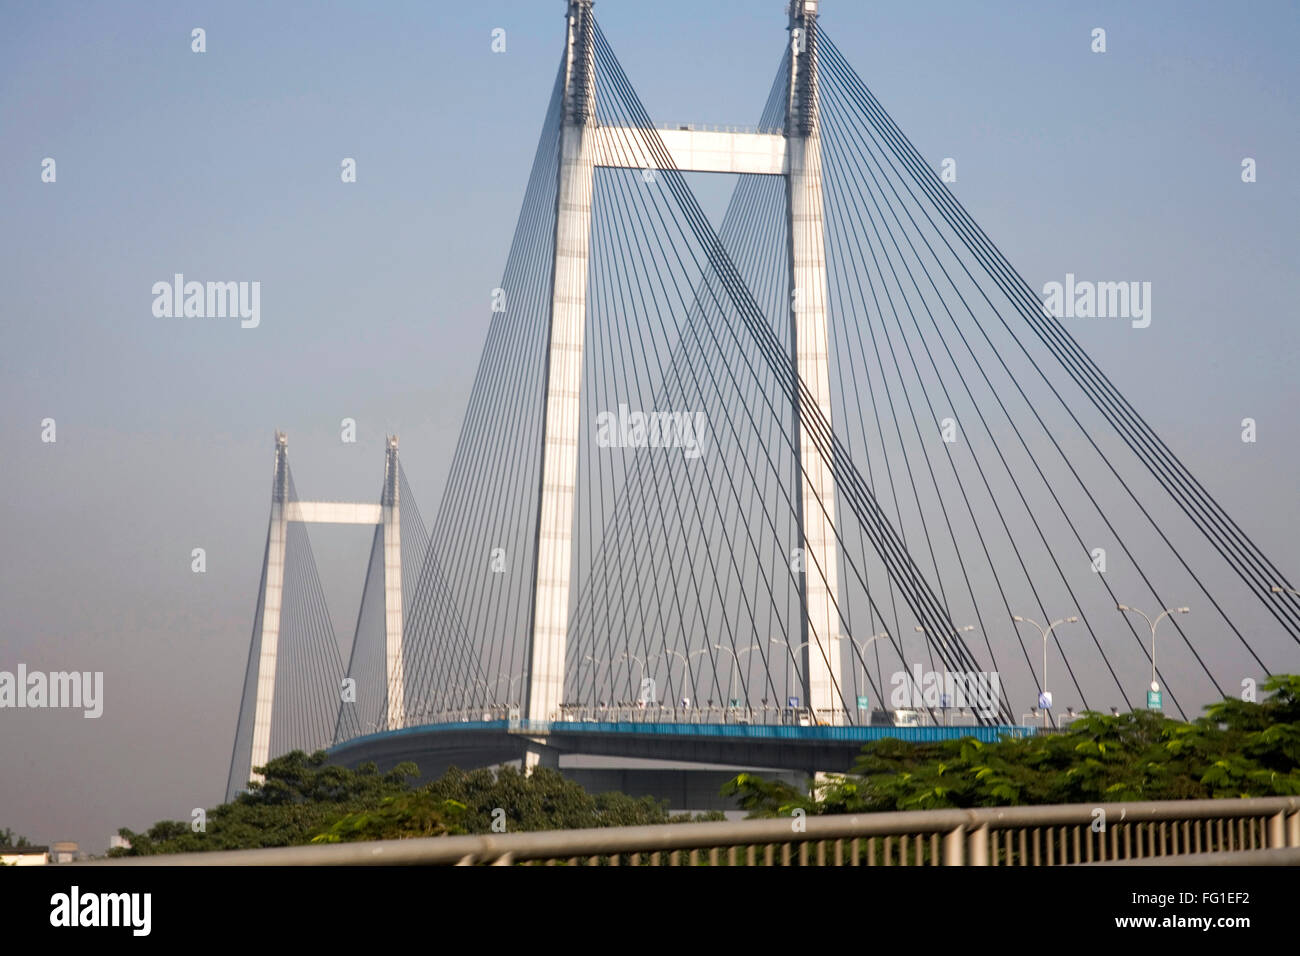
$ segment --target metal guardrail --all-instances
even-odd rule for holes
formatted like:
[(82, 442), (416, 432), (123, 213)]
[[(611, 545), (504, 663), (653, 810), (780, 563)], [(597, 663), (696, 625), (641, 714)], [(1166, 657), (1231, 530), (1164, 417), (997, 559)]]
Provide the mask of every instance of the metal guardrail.
[(1264, 849), (1232, 851), (1218, 853), (1206, 853), (1090, 863), (1085, 866), (1193, 866), (1197, 867), (1212, 866), (1300, 866), (1300, 848)]
[(1255, 862), (1258, 851), (1300, 848), (1300, 796), (1235, 800), (1207, 800), (938, 810), (677, 824), (398, 840), (123, 858), (98, 862), (107, 865), (515, 865), (850, 865), (854, 866), (925, 865), (1061, 865), (1099, 862), (1174, 863), (1198, 857), (1236, 858), (1239, 865)]

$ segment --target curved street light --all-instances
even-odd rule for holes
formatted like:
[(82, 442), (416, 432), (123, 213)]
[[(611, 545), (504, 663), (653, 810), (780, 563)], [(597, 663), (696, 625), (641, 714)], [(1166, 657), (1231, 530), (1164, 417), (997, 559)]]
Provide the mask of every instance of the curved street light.
[(1186, 614), (1190, 612), (1190, 607), (1166, 608), (1153, 621), (1148, 615), (1139, 609), (1122, 604), (1117, 604), (1117, 609), (1128, 612), (1138, 613), (1147, 621), (1151, 629), (1152, 645), (1151, 657), (1152, 667), (1152, 678), (1150, 686), (1151, 692), (1160, 692), (1160, 686), (1157, 680), (1156, 659), (1156, 645), (1155, 638), (1157, 625), (1164, 617), (1175, 613)]
[[(959, 633), (970, 632), (976, 630), (975, 625), (967, 625), (960, 627), (955, 627), (954, 632)], [(916, 624), (914, 631), (927, 635), (933, 636), (928, 628)], [(942, 644), (945, 649), (949, 649), (949, 644), (945, 634)], [(942, 694), (941, 697), (941, 710), (945, 711), (945, 720), (947, 708), (942, 707)], [(929, 712), (931, 717), (933, 717), (933, 712), (926, 704), (926, 708)], [(948, 662), (944, 661), (945, 668)]]
[[(975, 625), (967, 625), (953, 629), (958, 633), (970, 632), (976, 630)], [(929, 629), (919, 625), (913, 627), (915, 631), (924, 634), (930, 634)], [(944, 646), (947, 647), (948, 643), (945, 636), (944, 642)]]
[(624, 652), (615, 660), (618, 661), (627, 660), (630, 662), (635, 661), (640, 669), (639, 673), (644, 674), (645, 665), (640, 657), (629, 652)]
[[(1045, 628), (1034, 620), (1016, 614), (1012, 619), (1018, 623), (1029, 623), (1036, 627), (1041, 633), (1043, 645), (1043, 661), (1042, 682), (1040, 688), (1041, 703), (1047, 704), (1047, 667), (1048, 639), (1053, 629), (1062, 623), (1074, 623), (1079, 621), (1079, 616), (1073, 616), (1052, 622)], [(1044, 727), (1049, 726), (1049, 706), (1043, 706)]]
[[(789, 664), (791, 658), (797, 659), (799, 651), (813, 642), (806, 639), (793, 648), (792, 654), (787, 657), (786, 664), (786, 675), (785, 688), (787, 696), (789, 696), (790, 680)], [(783, 640), (779, 638), (772, 638), (770, 642), (788, 647), (790, 646), (787, 640)]]
[[(840, 635), (840, 639), (848, 639), (858, 650), (858, 655), (863, 665), (863, 678), (862, 685), (866, 685), (867, 681), (866, 648), (872, 643), (877, 640), (889, 637), (889, 632), (885, 631), (872, 635), (860, 642), (856, 641), (849, 635)], [(853, 666), (855, 688), (857, 685), (856, 660)]]
[[(789, 697), (790, 681), (789, 665), (791, 657), (797, 659), (799, 652), (805, 647), (811, 645), (815, 641), (810, 639), (801, 642), (793, 647), (793, 653), (787, 656), (785, 672), (786, 679), (785, 684), (785, 691)], [(852, 639), (849, 635), (843, 634), (838, 634), (829, 636), (829, 640), (834, 641), (848, 640), (852, 643)], [(790, 647), (789, 641), (778, 638), (771, 638), (769, 643)], [(865, 640), (863, 647), (882, 636), (888, 636), (886, 632), (872, 637)], [(834, 675), (833, 679), (835, 686), (839, 686), (839, 675)], [(843, 694), (841, 689), (841, 701), (843, 704)], [(865, 663), (864, 665), (864, 675), (865, 673)], [(812, 706), (809, 702), (808, 706)]]
[(734, 699), (735, 687), (738, 677), (738, 656), (747, 653), (760, 649), (760, 644), (752, 644), (742, 650), (734, 651), (728, 646), (720, 644), (711, 645), (716, 649), (728, 652), (733, 656), (733, 666), (731, 678), (729, 685), (729, 696)]
[(584, 655), (583, 661), (591, 661), (593, 666), (593, 700), (595, 696), (594, 692), (597, 688), (599, 683), (599, 675), (600, 665), (611, 662), (603, 658), (598, 658), (592, 655)]
[(499, 687), (502, 681), (505, 681), (507, 686), (507, 698), (513, 695), (515, 682), (521, 680), (525, 675), (522, 673), (512, 676), (503, 673), (498, 676), (492, 686), (499, 691)]
[[(688, 655), (676, 650), (666, 650), (667, 654), (674, 655), (682, 659), (684, 667), (683, 680), (684, 685), (689, 675), (689, 663), (690, 659), (697, 655), (707, 653), (707, 649), (693, 651)], [(668, 679), (671, 684), (671, 671), (672, 661), (669, 662)]]

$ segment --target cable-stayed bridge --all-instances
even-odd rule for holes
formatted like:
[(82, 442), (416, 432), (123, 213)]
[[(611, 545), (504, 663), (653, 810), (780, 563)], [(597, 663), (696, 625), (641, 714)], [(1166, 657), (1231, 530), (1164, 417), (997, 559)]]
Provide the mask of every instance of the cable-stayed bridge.
[[(572, 0), (564, 47), (461, 433), (437, 514), (425, 528), (390, 439), (378, 505), (299, 501), (278, 435), (270, 527), (228, 790), (235, 794), (266, 759), (294, 748), (332, 747), (338, 760), (419, 758), (422, 767), (522, 759), (530, 766), (576, 752), (805, 769), (840, 769), (872, 735), (942, 735), (955, 707), (964, 732), (991, 738), (1021, 725), (1031, 705), (1098, 710), (1154, 706), (1192, 717), (1203, 703), (1300, 664), (1300, 600), (1285, 577), (1081, 348), (926, 162), (822, 28), (815, 0), (794, 0), (767, 100), (753, 127), (660, 129), (653, 123), (586, 0)], [(326, 613), (305, 528), (317, 520), (372, 524), (377, 531), (347, 665)], [(734, 191), (720, 223), (709, 222), (690, 184), (701, 172), (734, 176)], [(880, 709), (920, 711), (917, 728), (875, 727)], [(966, 701), (952, 701), (953, 684), (932, 675), (966, 675)]]

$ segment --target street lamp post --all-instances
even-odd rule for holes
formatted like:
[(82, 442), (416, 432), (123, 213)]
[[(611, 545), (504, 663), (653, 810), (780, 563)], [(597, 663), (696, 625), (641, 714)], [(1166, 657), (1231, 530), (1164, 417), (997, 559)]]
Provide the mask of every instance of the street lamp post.
[[(797, 658), (800, 651), (811, 643), (811, 641), (803, 641), (796, 646), (792, 655), (788, 655), (786, 661), (786, 680), (785, 684), (786, 696), (789, 696), (790, 679), (789, 666), (790, 657)], [(772, 638), (771, 643), (784, 645), (788, 647), (788, 643), (778, 638)]]
[[(682, 652), (675, 650), (667, 650), (666, 655), (674, 655), (682, 659), (686, 667), (689, 667), (689, 662), (686, 656)], [(671, 659), (668, 663), (668, 677), (670, 683), (671, 681), (671, 670), (672, 662)]]
[[(624, 651), (616, 658), (611, 661), (611, 668), (610, 672), (611, 684), (611, 698), (615, 697), (613, 666), (626, 659), (630, 663), (634, 660), (640, 669), (640, 672), (644, 672), (644, 663), (639, 656), (635, 655), (628, 651)], [(631, 678), (629, 677), (628, 693), (631, 694)]]
[[(689, 676), (689, 660), (697, 655), (707, 653), (707, 649), (696, 650), (687, 655), (679, 651), (669, 649), (667, 653), (678, 657), (682, 659), (684, 667), (683, 682), (684, 686)], [(670, 660), (668, 678), (671, 685), (671, 662)]]
[[(956, 633), (964, 633), (976, 630), (973, 624), (955, 628)], [(929, 634), (928, 629), (922, 626), (918, 625), (914, 627), (915, 631), (924, 634)], [(947, 646), (947, 641), (945, 637), (944, 645)]]
[[(689, 658), (700, 655), (706, 655), (708, 651), (708, 648), (703, 648), (691, 652), (687, 655), (688, 663), (689, 665)], [(699, 710), (698, 699), (696, 701), (696, 710)], [(685, 680), (688, 675), (685, 672), (683, 676), (685, 683)]]
[[(968, 625), (954, 629), (956, 632), (961, 633), (973, 631), (976, 629), (974, 625)], [(913, 629), (919, 633), (925, 634), (929, 633), (927, 628), (917, 625)], [(947, 646), (947, 642), (945, 638), (945, 646)]]
[(1016, 614), (1012, 619), (1018, 623), (1029, 623), (1038, 628), (1042, 636), (1043, 648), (1043, 660), (1042, 683), (1040, 693), (1044, 707), (1043, 719), (1045, 727), (1049, 725), (1049, 714), (1047, 680), (1047, 667), (1048, 639), (1053, 629), (1060, 624), (1078, 622), (1079, 616), (1073, 616), (1053, 622), (1045, 628), (1033, 620)]
[(1139, 609), (1118, 603), (1117, 609), (1128, 612), (1139, 613), (1148, 623), (1151, 630), (1152, 649), (1151, 651), (1152, 677), (1150, 688), (1152, 692), (1159, 693), (1160, 686), (1157, 680), (1156, 657), (1156, 629), (1158, 624), (1164, 617), (1175, 613), (1186, 614), (1190, 611), (1189, 607), (1168, 608), (1163, 610), (1153, 621), (1149, 616)]
[(600, 664), (605, 663), (605, 659), (596, 657), (592, 655), (585, 655), (582, 661), (592, 661), (593, 671), (592, 701), (594, 706), (598, 698), (597, 692), (599, 683), (599, 674)]
[[(786, 683), (785, 688), (787, 700), (786, 703), (788, 705), (790, 681), (789, 676), (789, 657), (787, 657), (786, 665)], [(812, 643), (811, 639), (799, 643), (794, 649), (793, 657), (797, 659), (800, 651), (805, 647)], [(776, 638), (772, 638), (770, 642), (778, 644), (784, 644), (788, 647), (787, 643)]]
[(733, 668), (728, 690), (730, 699), (734, 699), (735, 687), (738, 677), (738, 658), (739, 654), (748, 653), (761, 647), (757, 644), (753, 644), (737, 652), (726, 646), (721, 644), (711, 645), (716, 649), (728, 652), (733, 656)]
[[(798, 658), (800, 651), (811, 644), (813, 640), (806, 640), (801, 642), (793, 648), (793, 654), (787, 655), (785, 663), (785, 686), (786, 696), (789, 697), (790, 680), (789, 663), (791, 657)], [(864, 656), (865, 648), (875, 640), (889, 636), (888, 632), (882, 632), (865, 639), (859, 646), (860, 656)], [(830, 640), (845, 641), (853, 642), (852, 636), (845, 634), (830, 635)], [(789, 648), (788, 642), (778, 638), (771, 638), (770, 643), (783, 646)], [(841, 701), (847, 708), (847, 703), (843, 701), (843, 689), (840, 685), (840, 675), (834, 675), (834, 680), (840, 688)], [(742, 654), (754, 649), (758, 649), (759, 645), (752, 645), (751, 648), (741, 651)], [(864, 658), (864, 684), (865, 680), (866, 667)], [(856, 664), (854, 670), (854, 677), (856, 682)], [(969, 627), (964, 630), (974, 629)]]
[[(513, 690), (514, 682), (520, 679), (524, 675), (511, 676), (503, 673), (498, 675), (493, 685), (494, 690), (498, 693), (502, 682), (506, 682), (507, 690), (507, 699), (513, 695)], [(507, 700), (507, 707), (509, 704), (509, 700)]]
[(652, 691), (652, 701), (646, 701), (642, 699), (647, 679), (647, 674), (652, 675), (656, 672), (652, 669), (652, 662), (662, 655), (652, 654), (646, 657), (643, 662), (638, 661), (641, 665), (641, 671), (637, 686), (637, 701), (639, 705), (646, 706), (651, 702), (658, 703), (658, 696), (653, 676), (648, 678), (648, 682)]
[[(738, 667), (738, 659), (739, 655), (750, 653), (756, 650), (761, 650), (761, 645), (755, 643), (737, 652), (736, 659), (736, 663)], [(748, 713), (749, 707), (749, 699), (747, 693), (745, 699), (746, 710)]]
[[(867, 669), (865, 657), (866, 648), (875, 641), (880, 639), (889, 637), (889, 632), (880, 632), (865, 639), (860, 643), (855, 641), (848, 635), (843, 635), (843, 637), (848, 638), (858, 650), (860, 658), (863, 664), (863, 679), (862, 684), (865, 685), (867, 681)], [(856, 662), (854, 665), (854, 675), (855, 691), (859, 685), (857, 682), (856, 667)]]

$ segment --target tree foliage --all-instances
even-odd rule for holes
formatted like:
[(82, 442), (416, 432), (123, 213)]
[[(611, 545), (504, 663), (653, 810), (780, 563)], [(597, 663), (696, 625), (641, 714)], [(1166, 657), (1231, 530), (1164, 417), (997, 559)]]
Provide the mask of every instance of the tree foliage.
[(265, 776), (231, 802), (207, 810), (204, 829), (196, 831), (192, 822), (160, 821), (141, 834), (122, 828), (118, 833), (130, 842), (130, 847), (110, 850), (108, 856), (139, 855), (301, 845), (348, 813), (378, 806), (384, 799), (408, 792), (419, 771), (415, 764), (407, 762), (382, 775), (372, 762), (350, 769), (327, 764), (324, 751), (308, 755), (298, 750), (274, 759), (259, 771)]
[[(635, 798), (619, 793), (590, 794), (555, 770), (540, 768), (527, 775), (508, 765), (496, 771), (451, 769), (439, 779), (417, 786), (418, 767), (406, 762), (381, 775), (373, 763), (350, 769), (327, 764), (324, 751), (309, 755), (297, 750), (269, 762), (262, 771), (265, 778), (235, 800), (207, 811), (205, 829), (197, 832), (189, 822), (161, 821), (143, 833), (119, 830), (132, 846), (111, 850), (109, 856), (205, 851), (492, 832), (494, 821), (507, 832), (677, 822), (699, 817), (669, 815), (664, 805), (649, 797)], [(718, 819), (722, 814), (707, 814), (703, 818)]]
[(933, 743), (908, 743), (890, 737), (866, 745), (849, 774), (833, 777), (813, 795), (751, 775), (740, 775), (723, 788), (754, 816), (785, 816), (798, 807), (812, 814), (1043, 804), (1300, 795), (1300, 676), (1280, 675), (1267, 679), (1262, 688), (1271, 695), (1259, 703), (1228, 698), (1207, 708), (1205, 715), (1187, 724), (1144, 709), (1115, 717), (1087, 711), (1060, 734), (1003, 739), (987, 744), (970, 737)]
[(0, 828), (0, 847), (11, 848), (20, 848), (31, 847), (33, 844), (29, 841), (27, 837), (16, 834), (11, 828)]
[(444, 776), (417, 791), (387, 799), (378, 807), (348, 814), (314, 842), (335, 842), (352, 839), (381, 839), (461, 833), (511, 832), (669, 823), (693, 818), (670, 816), (662, 804), (650, 797), (635, 798), (621, 793), (590, 794), (554, 769), (539, 768), (528, 774), (508, 765), (494, 772), (485, 768), (468, 772), (452, 767)]

